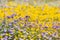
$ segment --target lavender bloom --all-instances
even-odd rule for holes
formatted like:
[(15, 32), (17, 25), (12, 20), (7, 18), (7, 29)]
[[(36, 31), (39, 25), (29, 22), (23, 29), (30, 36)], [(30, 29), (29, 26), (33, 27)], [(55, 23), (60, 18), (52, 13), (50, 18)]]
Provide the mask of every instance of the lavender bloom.
[(17, 22), (19, 20), (14, 20), (14, 22)]
[(53, 28), (58, 29), (60, 28), (60, 26), (53, 26)]
[(12, 25), (12, 23), (9, 23), (9, 25)]
[(15, 24), (18, 22), (13, 22)]
[(45, 28), (48, 28), (46, 25)]
[(14, 28), (12, 28), (7, 31), (11, 34), (15, 33), (13, 32)]
[(42, 24), (38, 25), (41, 26), (42, 26)]
[(9, 30), (8, 30), (9, 33), (13, 32)]
[(53, 32), (52, 37), (55, 37), (56, 35), (56, 33), (54, 33)]
[(45, 33), (40, 34), (44, 37), (45, 35)]
[(20, 17), (19, 20), (23, 20), (25, 19)]
[(12, 27), (12, 23), (7, 24), (11, 27)]
[(9, 40), (6, 38), (2, 39), (5, 40)]
[(5, 35), (4, 40), (8, 40), (8, 37), (6, 36)]
[(4, 28), (4, 32), (7, 32), (6, 28), (5, 30)]
[(25, 22), (24, 27), (27, 26)]
[(15, 15), (16, 17), (16, 14), (12, 14), (11, 17), (12, 19)]
[(49, 38), (47, 37), (48, 33), (47, 32), (44, 32), (41, 34), (42, 36), (43, 37)]
[(7, 16), (7, 18), (12, 18), (9, 16)]
[(7, 31), (11, 34), (13, 34), (12, 30), (9, 30)]
[(52, 37), (58, 37), (58, 33), (56, 32), (52, 34)]
[(18, 21), (19, 20), (14, 20), (14, 24), (16, 24)]
[(10, 34), (15, 34), (12, 32), (10, 32)]
[(13, 27), (13, 25), (14, 27), (13, 22), (12, 22), (8, 24), (8, 26)]
[(5, 38), (8, 38), (8, 36), (5, 36)]
[(53, 26), (53, 28), (56, 28), (56, 26)]
[(12, 14), (12, 16), (16, 16), (16, 14)]

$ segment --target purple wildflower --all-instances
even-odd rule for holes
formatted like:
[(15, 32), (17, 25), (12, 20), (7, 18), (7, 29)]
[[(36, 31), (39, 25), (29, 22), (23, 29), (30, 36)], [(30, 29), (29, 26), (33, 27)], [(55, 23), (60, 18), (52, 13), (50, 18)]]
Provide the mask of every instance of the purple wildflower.
[(10, 26), (12, 26), (12, 23), (7, 24)]
[(41, 34), (42, 36), (43, 37), (49, 38), (47, 37), (48, 33), (47, 32), (44, 32)]
[(58, 29), (60, 28), (60, 26), (58, 26), (54, 25), (53, 28)]
[(7, 31), (11, 34), (13, 34), (12, 30), (9, 30)]
[(52, 37), (58, 37), (58, 33), (56, 32), (52, 34)]
[(2, 39), (5, 40), (9, 40), (6, 38)]
[(13, 24), (14, 23), (15, 25), (18, 21), (19, 20), (14, 20)]
[(20, 17), (19, 20), (23, 20), (25, 19)]
[(48, 28), (46, 25), (45, 28)]
[(7, 18), (12, 18), (9, 16), (7, 16)]
[(8, 36), (6, 36), (5, 35), (4, 40), (8, 40)]
[(15, 15), (16, 17), (16, 14), (12, 14), (11, 17), (12, 19)]
[(7, 32), (6, 28), (5, 30), (4, 28), (4, 32)]
[(41, 26), (42, 26), (42, 24), (38, 25)]
[(45, 33), (40, 34), (44, 37), (45, 35)]

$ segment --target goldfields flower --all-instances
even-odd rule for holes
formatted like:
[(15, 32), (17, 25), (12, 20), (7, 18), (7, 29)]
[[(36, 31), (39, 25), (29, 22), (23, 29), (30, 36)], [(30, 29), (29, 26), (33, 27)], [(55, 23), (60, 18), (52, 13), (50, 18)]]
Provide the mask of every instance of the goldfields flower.
[(0, 36), (0, 40), (2, 37), (3, 36)]
[(0, 10), (0, 19), (2, 19), (3, 21), (4, 17), (4, 11), (2, 10)]

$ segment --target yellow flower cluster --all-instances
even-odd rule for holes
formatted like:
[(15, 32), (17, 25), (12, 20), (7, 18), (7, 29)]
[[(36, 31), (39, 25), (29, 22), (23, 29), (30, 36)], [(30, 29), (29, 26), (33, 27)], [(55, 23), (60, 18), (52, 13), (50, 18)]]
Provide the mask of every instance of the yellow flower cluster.
[[(4, 17), (4, 13), (6, 16), (9, 16), (13, 14), (16, 13), (16, 15), (18, 15), (16, 16), (18, 18), (20, 15), (21, 17), (25, 17), (27, 15), (31, 17), (31, 20), (35, 20), (38, 19), (39, 21), (46, 20), (46, 21), (49, 20), (50, 23), (53, 20), (58, 18), (60, 22), (60, 19), (59, 18), (60, 18), (60, 8), (57, 8), (57, 7), (53, 7), (46, 4), (42, 6), (36, 6), (34, 7), (34, 6), (30, 5), (27, 6), (23, 4), (24, 5), (16, 4), (16, 3), (10, 2), (7, 4), (8, 8), (3, 8), (3, 10), (2, 9), (0, 9), (1, 16), (0, 16), (1, 18)], [(16, 4), (16, 5), (15, 5)], [(6, 14), (5, 13), (6, 13)], [(17, 16), (18, 16), (18, 17)]]

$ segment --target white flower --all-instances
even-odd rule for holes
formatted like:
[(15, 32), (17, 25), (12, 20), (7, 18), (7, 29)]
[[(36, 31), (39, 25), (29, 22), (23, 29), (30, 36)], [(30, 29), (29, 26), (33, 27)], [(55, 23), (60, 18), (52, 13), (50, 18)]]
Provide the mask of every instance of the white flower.
[(21, 38), (19, 38), (19, 40), (24, 40)]

